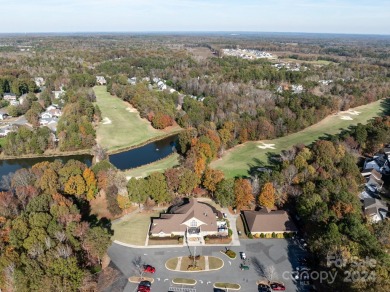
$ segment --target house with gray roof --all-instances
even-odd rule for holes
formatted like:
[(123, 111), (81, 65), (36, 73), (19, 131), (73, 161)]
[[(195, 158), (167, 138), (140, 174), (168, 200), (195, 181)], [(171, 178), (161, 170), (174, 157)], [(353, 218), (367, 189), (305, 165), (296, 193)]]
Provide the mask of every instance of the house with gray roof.
[(387, 217), (388, 209), (387, 205), (380, 200), (373, 198), (365, 198), (363, 204), (364, 215), (365, 215), (368, 221), (372, 223), (376, 223), (383, 220)]

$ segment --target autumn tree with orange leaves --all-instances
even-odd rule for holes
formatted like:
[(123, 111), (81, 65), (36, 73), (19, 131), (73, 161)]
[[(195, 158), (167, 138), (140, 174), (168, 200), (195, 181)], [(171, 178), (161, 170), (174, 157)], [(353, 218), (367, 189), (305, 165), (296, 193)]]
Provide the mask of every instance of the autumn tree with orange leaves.
[(248, 208), (253, 201), (254, 199), (252, 192), (252, 188), (250, 183), (249, 180), (240, 178), (235, 181), (234, 185), (234, 189), (236, 208), (238, 210), (240, 210), (244, 208)]
[(262, 188), (258, 198), (258, 202), (260, 206), (262, 206), (270, 208), (274, 207), (275, 203), (275, 189), (272, 183), (270, 182), (266, 182)]

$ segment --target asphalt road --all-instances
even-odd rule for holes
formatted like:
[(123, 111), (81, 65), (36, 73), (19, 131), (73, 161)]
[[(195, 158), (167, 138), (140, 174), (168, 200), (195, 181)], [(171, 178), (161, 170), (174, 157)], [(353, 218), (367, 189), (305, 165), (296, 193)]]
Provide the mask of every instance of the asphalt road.
[[(241, 240), (241, 246), (231, 248), (237, 253), (237, 257), (234, 261), (228, 258), (219, 251), (225, 248), (208, 246), (196, 247), (196, 254), (205, 255), (211, 255), (221, 258), (224, 262), (223, 268), (217, 271), (203, 272), (176, 272), (168, 271), (165, 267), (165, 262), (172, 257), (189, 256), (189, 251), (187, 247), (164, 248), (159, 247), (151, 249), (133, 248), (122, 246), (114, 243), (109, 249), (108, 253), (111, 259), (122, 272), (127, 277), (139, 275), (138, 270), (133, 262), (140, 256), (143, 263), (153, 265), (156, 269), (156, 273), (148, 276), (154, 277), (154, 281), (151, 291), (156, 292), (167, 292), (169, 287), (176, 286), (171, 283), (172, 279), (179, 277), (189, 278), (197, 280), (197, 285), (188, 287), (196, 289), (196, 292), (202, 292), (213, 291), (213, 284), (216, 282), (224, 282), (237, 283), (241, 285), (241, 291), (257, 291), (256, 280), (264, 279), (263, 275), (267, 267), (274, 266), (275, 270), (275, 279), (282, 281), (286, 287), (286, 291), (305, 291), (305, 287), (291, 279), (291, 273), (298, 265), (298, 258), (302, 258), (305, 254), (304, 250), (292, 240), (276, 239), (255, 239), (251, 240)], [(247, 256), (246, 264), (251, 268), (246, 271), (240, 271), (239, 266), (242, 261), (239, 257), (239, 251), (245, 252)], [(123, 291), (132, 292), (137, 291), (137, 285), (132, 283), (128, 283)], [(190, 247), (193, 254), (195, 247)]]

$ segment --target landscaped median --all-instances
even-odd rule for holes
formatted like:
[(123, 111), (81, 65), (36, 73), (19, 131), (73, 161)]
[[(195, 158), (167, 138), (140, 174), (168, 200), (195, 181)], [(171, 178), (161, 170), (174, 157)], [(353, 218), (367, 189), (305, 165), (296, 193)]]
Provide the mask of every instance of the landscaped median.
[(233, 290), (240, 290), (241, 288), (242, 287), (238, 284), (232, 283), (217, 282), (215, 283), (214, 284), (214, 288), (226, 289)]
[(227, 249), (224, 251), (221, 250), (221, 253), (225, 255), (231, 259), (236, 259), (237, 255), (236, 256), (236, 252), (232, 251), (234, 250)]
[(195, 258), (188, 256), (183, 257), (178, 257), (169, 259), (165, 264), (166, 269), (171, 271), (184, 272), (195, 272), (212, 271), (221, 269), (224, 265), (223, 260), (217, 257), (207, 256), (196, 256)]
[(172, 281), (173, 284), (180, 285), (196, 285), (197, 281), (193, 279), (183, 278), (174, 278)]
[(154, 279), (149, 277), (148, 277), (133, 276), (128, 278), (128, 281), (132, 283), (140, 283), (142, 281), (150, 281), (152, 284), (154, 281)]

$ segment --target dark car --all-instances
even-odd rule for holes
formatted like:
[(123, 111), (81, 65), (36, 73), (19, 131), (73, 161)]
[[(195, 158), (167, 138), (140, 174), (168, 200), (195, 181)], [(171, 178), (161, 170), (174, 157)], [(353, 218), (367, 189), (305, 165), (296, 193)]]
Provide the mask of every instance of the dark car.
[(137, 290), (137, 292), (150, 292), (150, 287), (144, 286), (139, 286)]
[(144, 272), (149, 273), (155, 273), (155, 269), (156, 271), (155, 267), (154, 267), (150, 265), (145, 265), (144, 268)]
[(226, 290), (218, 288), (214, 288), (213, 292), (226, 292)]
[(284, 291), (286, 289), (285, 286), (281, 283), (274, 282), (270, 284), (271, 289), (275, 291)]
[(258, 287), (258, 292), (272, 292), (270, 286), (263, 284), (259, 284)]
[(249, 270), (249, 266), (241, 264), (240, 265), (240, 269), (243, 270)]
[(151, 285), (151, 282), (149, 281), (144, 280), (146, 281), (142, 281), (139, 283), (139, 287), (142, 287), (140, 286), (145, 287), (149, 287), (150, 289)]

